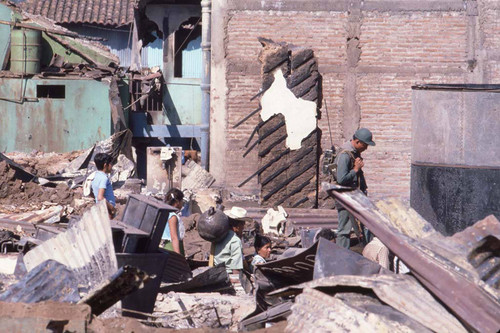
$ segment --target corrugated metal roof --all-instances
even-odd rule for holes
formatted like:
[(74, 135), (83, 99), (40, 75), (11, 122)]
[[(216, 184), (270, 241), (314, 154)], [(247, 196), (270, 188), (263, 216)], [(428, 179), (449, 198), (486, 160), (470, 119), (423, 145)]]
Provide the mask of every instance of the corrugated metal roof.
[[(295, 226), (306, 228), (325, 228), (336, 229), (338, 225), (338, 213), (336, 209), (317, 209), (295, 208), (284, 208), (288, 215), (287, 221), (288, 220), (293, 222)], [(247, 207), (240, 205), (247, 210), (248, 216), (259, 222), (260, 222), (269, 208), (257, 207)]]
[(117, 27), (130, 24), (133, 20), (134, 14), (134, 10), (138, 2), (135, 0), (113, 0), (109, 1), (105, 0), (27, 0), (19, 5), (24, 10), (31, 14), (40, 15), (48, 18), (60, 24), (80, 23), (85, 23)]
[[(453, 238), (446, 238), (435, 232), (423, 238), (413, 238), (406, 235), (397, 226), (402, 224), (393, 220), (405, 220), (409, 223), (413, 223), (412, 217), (419, 216), (408, 212), (412, 210), (400, 203), (394, 202), (383, 210), (376, 207), (372, 201), (359, 190), (341, 192), (335, 191), (331, 184), (323, 183), (323, 188), (366, 226), (394, 253), (406, 264), (416, 278), (455, 313), (458, 318), (476, 331), (498, 332), (500, 328), (498, 317), (500, 307), (498, 287), (482, 282), (489, 280), (479, 274), (467, 259), (469, 255), (462, 245), (455, 242)], [(480, 257), (492, 255), (492, 260), (498, 261), (497, 254), (492, 251), (498, 243), (498, 235), (490, 235), (483, 239), (483, 241), (489, 238), (496, 241), (488, 244), (477, 243), (482, 250), (477, 253)], [(495, 268), (494, 263), (488, 263), (486, 268), (492, 272)], [(466, 241), (472, 238), (472, 234), (462, 238)], [(490, 223), (496, 222), (492, 219)]]
[(94, 286), (99, 283), (108, 278), (117, 271), (118, 267), (114, 249), (110, 224), (106, 206), (103, 201), (99, 204), (94, 206), (83, 214), (82, 219), (65, 232), (43, 243), (27, 253), (24, 257), (24, 262), (28, 272), (46, 260), (53, 259), (65, 265), (70, 269), (77, 272), (79, 282), (90, 286)]
[(0, 301), (11, 302), (34, 303), (50, 300), (60, 302), (66, 302), (75, 303), (79, 301), (80, 297), (78, 291), (78, 283), (76, 274), (65, 266), (53, 260), (49, 260), (39, 265), (25, 276), (17, 283), (10, 286), (4, 293), (0, 295)]

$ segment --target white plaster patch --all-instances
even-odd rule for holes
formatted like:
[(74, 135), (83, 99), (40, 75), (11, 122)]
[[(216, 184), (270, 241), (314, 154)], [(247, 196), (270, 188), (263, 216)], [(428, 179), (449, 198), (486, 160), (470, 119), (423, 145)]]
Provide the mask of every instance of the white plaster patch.
[(262, 108), (261, 115), (262, 120), (265, 121), (274, 115), (280, 113), (285, 117), (286, 127), (287, 131), (286, 146), (293, 150), (301, 148), (301, 141), (305, 138), (317, 127), (316, 110), (316, 103), (312, 101), (307, 101), (300, 98), (296, 98), (294, 94), (287, 88), (286, 81), (281, 70), (277, 70), (274, 74), (275, 79), (272, 85), (263, 95), (261, 99), (261, 104)]

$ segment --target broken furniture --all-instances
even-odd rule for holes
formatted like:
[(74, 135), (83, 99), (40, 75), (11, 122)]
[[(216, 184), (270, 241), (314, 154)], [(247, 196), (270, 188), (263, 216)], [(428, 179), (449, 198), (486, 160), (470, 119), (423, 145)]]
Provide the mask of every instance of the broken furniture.
[(183, 281), (191, 277), (191, 271), (185, 258), (177, 253), (161, 250), (159, 246), (169, 213), (177, 209), (145, 195), (131, 194), (128, 198), (123, 215), (122, 221), (112, 221), (113, 235), (113, 240), (115, 247), (120, 249), (116, 255), (119, 265), (128, 265), (137, 267), (152, 277), (145, 287), (136, 291), (125, 298), (122, 303), (123, 313), (129, 316), (140, 318), (146, 318), (136, 311), (152, 313), (161, 281), (178, 282)]
[[(157, 252), (166, 223), (170, 212), (176, 211), (176, 208), (163, 203), (153, 198), (137, 194), (131, 194), (128, 198), (121, 222), (136, 229), (124, 230), (125, 234), (123, 244), (128, 245), (130, 249), (130, 253), (153, 253)], [(140, 235), (136, 232), (137, 228), (147, 234), (147, 238), (141, 239)], [(126, 245), (123, 249), (127, 250)]]

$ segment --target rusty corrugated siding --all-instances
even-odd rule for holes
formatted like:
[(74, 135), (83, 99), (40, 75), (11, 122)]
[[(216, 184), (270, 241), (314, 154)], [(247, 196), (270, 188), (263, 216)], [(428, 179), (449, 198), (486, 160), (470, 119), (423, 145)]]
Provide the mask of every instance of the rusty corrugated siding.
[[(294, 225), (298, 227), (309, 228), (325, 228), (336, 229), (338, 225), (338, 214), (336, 209), (314, 209), (292, 208), (285, 208), (285, 210), (289, 215), (287, 220), (293, 221)], [(245, 207), (248, 213), (247, 215), (260, 223), (269, 208), (255, 207)]]

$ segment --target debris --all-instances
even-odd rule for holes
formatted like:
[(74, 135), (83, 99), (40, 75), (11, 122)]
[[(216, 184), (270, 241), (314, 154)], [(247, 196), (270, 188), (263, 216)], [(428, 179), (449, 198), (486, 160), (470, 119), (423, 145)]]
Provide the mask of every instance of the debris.
[(182, 147), (149, 147), (146, 149), (147, 169), (147, 190), (154, 194), (159, 193), (163, 194), (167, 193), (170, 188), (181, 188), (182, 178), (181, 170), (182, 168)]
[(240, 319), (251, 311), (254, 305), (253, 299), (248, 296), (227, 296), (223, 297), (218, 293), (198, 293), (190, 294), (169, 292), (168, 294), (160, 294), (157, 300), (154, 315), (158, 317), (154, 323), (160, 323), (163, 327), (179, 329), (198, 328), (215, 328), (236, 329)]
[(103, 285), (97, 288), (79, 301), (78, 304), (86, 304), (90, 306), (92, 311), (92, 315), (98, 316), (114, 304), (129, 294), (139, 289), (144, 287), (144, 283), (148, 281), (150, 277), (145, 272), (141, 271), (135, 267), (123, 266), (107, 281), (103, 282)]
[(288, 215), (285, 211), (282, 206), (278, 206), (276, 210), (270, 208), (267, 212), (267, 214), (263, 217), (261, 222), (264, 234), (268, 234), (270, 233), (275, 235), (279, 235), (283, 234), (284, 228), (284, 223), (286, 223)]
[(182, 169), (182, 174), (184, 178), (182, 180), (182, 190), (189, 190), (196, 191), (197, 189), (206, 188), (210, 187), (215, 181), (215, 178), (205, 170), (197, 163), (191, 160), (187, 160)]
[[(400, 212), (391, 216), (375, 206), (370, 199), (358, 190), (349, 192), (339, 192), (330, 190), (329, 185), (324, 183), (323, 189), (327, 191), (367, 227), (394, 253), (407, 265), (415, 277), (445, 304), (463, 321), (475, 330), (493, 332), (500, 330), (500, 322), (498, 318), (498, 310), (500, 306), (498, 287), (490, 286), (481, 282), (481, 277), (469, 261), (469, 255), (464, 245), (456, 242), (453, 238), (446, 238), (434, 232), (427, 222), (412, 210), (405, 209), (393, 199), (391, 211)], [(405, 234), (409, 230), (398, 228), (406, 223), (416, 223), (417, 227), (410, 230), (417, 230), (423, 235), (430, 234), (430, 237), (419, 237), (413, 238)], [(487, 218), (498, 225), (498, 221), (492, 216)], [(474, 247), (480, 245), (481, 239), (476, 239)], [(418, 217), (420, 221), (414, 222), (414, 217)], [(499, 239), (500, 235), (491, 235)], [(498, 258), (498, 250), (494, 256)], [(492, 232), (499, 231), (496, 227)]]
[(82, 304), (82, 305), (63, 303), (48, 301), (49, 302), (33, 303), (29, 304), (23, 303), (0, 303), (0, 325), (4, 331), (25, 333), (36, 332), (41, 332), (49, 330), (57, 332), (86, 332), (87, 325), (90, 321), (91, 317), (91, 311), (88, 305)]
[(80, 299), (78, 285), (78, 279), (75, 272), (69, 269), (64, 265), (54, 260), (48, 260), (41, 263), (30, 271), (22, 280), (15, 284), (10, 286), (4, 293), (0, 294), (0, 301), (7, 302), (36, 303), (49, 300), (61, 302), (77, 303)]
[(108, 278), (118, 270), (117, 263), (113, 245), (112, 234), (106, 207), (104, 203), (100, 203), (90, 208), (75, 225), (70, 228), (65, 232), (60, 234), (53, 238), (46, 241), (27, 253), (24, 257), (24, 262), (28, 272), (32, 271), (35, 267), (47, 260), (52, 259), (57, 261), (62, 264), (75, 273), (76, 279), (83, 287), (89, 290), (98, 285)]
[(201, 188), (193, 190), (190, 203), (191, 214), (197, 213), (201, 214), (207, 211), (211, 207), (215, 207), (222, 202), (222, 195), (220, 189), (212, 188)]
[[(366, 276), (341, 275), (322, 278), (300, 285), (293, 286), (278, 290), (273, 293), (274, 296), (296, 295), (307, 290), (316, 289), (331, 296), (338, 293), (351, 292), (356, 292), (355, 288), (372, 289), (374, 293), (381, 301), (432, 331), (439, 332), (465, 332), (467, 331), (457, 319), (451, 314), (424, 288), (411, 276), (398, 274), (389, 274), (379, 275)], [(344, 325), (351, 325), (355, 326), (361, 324), (351, 320), (349, 321), (344, 321)], [(369, 313), (380, 314), (365, 305), (365, 310)], [(323, 306), (330, 303), (332, 300), (323, 299)], [(341, 314), (335, 311), (335, 316), (340, 318)], [(292, 317), (288, 325), (296, 322)], [(305, 315), (299, 313), (293, 315)], [(373, 329), (367, 328), (368, 332)], [(322, 317), (315, 317), (318, 320)], [(294, 309), (292, 306), (292, 314)], [(339, 323), (343, 321), (339, 319)]]

